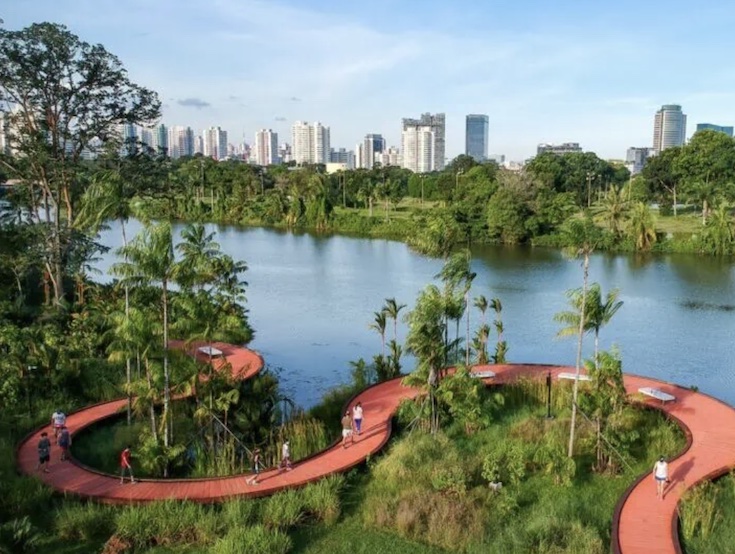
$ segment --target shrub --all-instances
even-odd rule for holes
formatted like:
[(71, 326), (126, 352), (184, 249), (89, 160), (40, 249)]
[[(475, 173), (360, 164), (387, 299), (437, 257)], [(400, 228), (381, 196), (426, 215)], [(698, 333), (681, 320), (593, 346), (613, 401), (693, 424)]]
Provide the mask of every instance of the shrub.
[(243, 498), (229, 500), (222, 504), (220, 517), (224, 528), (228, 528), (240, 526), (257, 522), (259, 518), (259, 502), (254, 500)]
[(288, 535), (279, 530), (266, 529), (261, 524), (249, 527), (234, 527), (223, 537), (217, 540), (209, 550), (210, 554), (285, 554), (291, 550), (292, 542)]
[(718, 488), (711, 482), (705, 482), (689, 491), (681, 504), (680, 513), (682, 524), (681, 532), (685, 540), (691, 540), (696, 536), (707, 539), (722, 516), (717, 507), (718, 497)]
[(55, 525), (57, 535), (64, 540), (75, 540), (86, 541), (110, 536), (114, 530), (114, 512), (107, 506), (89, 503), (85, 504), (66, 504), (56, 512)]
[(498, 478), (505, 483), (514, 485), (519, 483), (524, 477), (526, 473), (526, 454), (525, 449), (522, 443), (515, 441), (505, 441), (497, 444), (495, 448), (484, 457), (482, 475), (487, 481), (492, 481)]
[(442, 494), (459, 497), (465, 496), (467, 489), (467, 476), (461, 467), (454, 465), (450, 465), (452, 466), (436, 468), (433, 473), (431, 479), (431, 484), (434, 490)]
[(8, 551), (14, 554), (19, 553), (31, 552), (35, 550), (39, 543), (41, 535), (38, 530), (31, 522), (28, 516), (24, 516), (21, 518), (14, 519), (0, 525), (0, 548), (7, 544)]
[(317, 520), (328, 524), (332, 524), (336, 522), (339, 517), (341, 512), (340, 497), (340, 493), (344, 485), (344, 477), (340, 475), (334, 475), (320, 480), (317, 482), (309, 485), (300, 491), (303, 498), (304, 506), (308, 513)]
[(262, 515), (262, 521), (268, 528), (287, 528), (293, 526), (303, 519), (304, 515), (304, 500), (300, 491), (288, 490), (269, 497), (264, 503)]

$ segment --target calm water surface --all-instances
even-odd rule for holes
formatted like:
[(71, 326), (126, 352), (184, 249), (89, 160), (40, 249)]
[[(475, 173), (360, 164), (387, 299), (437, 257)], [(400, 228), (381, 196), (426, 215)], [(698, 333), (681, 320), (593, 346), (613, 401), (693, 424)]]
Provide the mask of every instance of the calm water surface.
[[(400, 242), (340, 237), (318, 237), (260, 229), (212, 226), (224, 252), (247, 262), (247, 304), (256, 336), (251, 346), (261, 352), (269, 366), (280, 369), (284, 388), (301, 406), (313, 405), (327, 389), (349, 380), (349, 360), (370, 359), (380, 351), (380, 337), (368, 327), (387, 296), (412, 306), (418, 293), (441, 268), (441, 261), (416, 255)], [(600, 335), (602, 349), (616, 344), (622, 353), (624, 371), (696, 386), (735, 405), (735, 298), (733, 294), (733, 265), (715, 259), (681, 255), (647, 257), (595, 254), (590, 263), (590, 280), (600, 282), (604, 292), (619, 287), (624, 305)], [(555, 339), (559, 327), (552, 315), (568, 307), (564, 291), (581, 286), (581, 263), (553, 250), (523, 248), (485, 247), (475, 249), (472, 264), (477, 275), (471, 294), (501, 297), (510, 361), (574, 364), (576, 351), (575, 339)], [(119, 225), (113, 223), (100, 237), (103, 244), (115, 248), (121, 244)], [(110, 251), (98, 265), (105, 272), (116, 256)], [(128, 232), (131, 237), (141, 226), (131, 220)], [(587, 340), (585, 355), (592, 355), (592, 337)], [(400, 324), (399, 339), (405, 338), (405, 325)], [(414, 363), (408, 358), (403, 366), (409, 370)], [(480, 316), (473, 310), (473, 328)]]

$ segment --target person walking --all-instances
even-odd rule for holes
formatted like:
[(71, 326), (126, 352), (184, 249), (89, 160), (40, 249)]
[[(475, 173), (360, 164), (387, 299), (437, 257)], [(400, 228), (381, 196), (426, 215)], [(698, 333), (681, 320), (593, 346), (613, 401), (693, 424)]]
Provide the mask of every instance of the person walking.
[(348, 409), (343, 417), (341, 421), (342, 431), (342, 442), (343, 448), (347, 448), (347, 439), (350, 438), (353, 443), (354, 439), (352, 435), (352, 419), (350, 415), (350, 411)]
[(127, 445), (125, 449), (121, 452), (120, 458), (121, 478), (120, 483), (124, 485), (124, 477), (126, 471), (130, 474), (131, 484), (135, 484), (136, 482), (133, 474), (131, 462), (131, 446)]
[(43, 466), (43, 472), (47, 473), (49, 472), (48, 465), (50, 461), (50, 453), (51, 445), (50, 441), (46, 432), (42, 432), (41, 437), (39, 441), (37, 446), (38, 452), (38, 464), (36, 468), (36, 471), (40, 470)]
[(258, 477), (260, 472), (261, 466), (261, 452), (259, 448), (255, 448), (252, 455), (252, 466), (254, 475), (245, 481), (250, 485), (258, 485)]
[(285, 469), (291, 472), (292, 468), (290, 457), (290, 449), (289, 440), (285, 439), (282, 446), (282, 450), (281, 469)]
[(71, 437), (68, 428), (65, 426), (63, 426), (60, 431), (58, 438), (58, 444), (61, 450), (61, 455), (60, 460), (65, 462), (68, 458), (68, 450), (71, 444)]
[(668, 464), (663, 456), (654, 464), (653, 473), (654, 481), (656, 482), (657, 490), (657, 497), (663, 500), (664, 498), (665, 486), (668, 481)]
[(51, 417), (51, 423), (54, 433), (55, 441), (58, 442), (58, 435), (64, 426), (66, 422), (66, 416), (62, 410), (56, 410)]
[(361, 433), (361, 426), (363, 418), (363, 409), (361, 403), (362, 402), (358, 402), (353, 409), (353, 420), (356, 434), (359, 436)]

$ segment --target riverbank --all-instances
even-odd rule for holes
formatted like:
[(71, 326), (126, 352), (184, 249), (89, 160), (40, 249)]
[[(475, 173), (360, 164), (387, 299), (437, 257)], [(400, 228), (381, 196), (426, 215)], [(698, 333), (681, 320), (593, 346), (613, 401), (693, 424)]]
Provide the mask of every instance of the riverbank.
[[(158, 199), (145, 199), (135, 204), (135, 212), (138, 217), (150, 219), (167, 219), (183, 222), (195, 221), (216, 224), (312, 233), (322, 236), (338, 235), (347, 237), (396, 240), (405, 243), (420, 254), (441, 256), (453, 248), (469, 244), (480, 245), (504, 244), (503, 238), (489, 239), (486, 233), (472, 232), (456, 224), (457, 214), (437, 201), (427, 201), (406, 197), (394, 204), (377, 204), (371, 208), (355, 208), (334, 206), (327, 224), (320, 226), (303, 223), (291, 225), (285, 220), (257, 216), (250, 210), (223, 213), (213, 206), (214, 199), (203, 197), (185, 210), (177, 209), (175, 203)], [(658, 209), (652, 209), (655, 238), (645, 253), (678, 253), (710, 256), (702, 242), (703, 225), (701, 215), (692, 208), (684, 208), (676, 215), (661, 215)], [(616, 235), (606, 230), (604, 216), (598, 214), (592, 218), (601, 230), (601, 238), (596, 245), (596, 250), (611, 253), (629, 253), (640, 252), (632, 236), (623, 234)], [(550, 233), (533, 236), (520, 243), (535, 247), (563, 249), (570, 246), (563, 232), (557, 230)], [(578, 218), (586, 217), (584, 210), (570, 216)]]

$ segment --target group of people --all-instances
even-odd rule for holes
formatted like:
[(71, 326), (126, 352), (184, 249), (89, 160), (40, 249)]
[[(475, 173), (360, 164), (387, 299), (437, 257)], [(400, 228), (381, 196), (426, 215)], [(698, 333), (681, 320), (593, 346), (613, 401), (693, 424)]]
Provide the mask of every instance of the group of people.
[[(66, 414), (61, 410), (56, 410), (51, 417), (51, 427), (54, 433), (54, 438), (55, 444), (61, 449), (60, 461), (65, 461), (69, 459), (69, 455), (68, 451), (72, 441), (70, 432), (66, 425)], [(38, 462), (36, 470), (49, 473), (49, 468), (51, 457), (51, 443), (47, 431), (42, 431), (37, 447), (38, 453)], [(121, 479), (121, 484), (124, 483), (125, 474), (128, 473), (132, 484), (136, 483), (132, 472), (131, 455), (131, 447), (128, 445), (121, 453), (120, 457)]]
[[(347, 410), (341, 421), (342, 427), (342, 444), (345, 449), (347, 446), (347, 439), (354, 443), (354, 434), (360, 435), (362, 431), (363, 412), (363, 408), (360, 402), (357, 402), (351, 411)], [(253, 474), (245, 480), (248, 485), (258, 485), (260, 473), (264, 468), (262, 461), (261, 452), (260, 448), (255, 448), (252, 453), (252, 468)], [(292, 470), (292, 465), (290, 457), (290, 444), (288, 439), (284, 439), (281, 450), (281, 461), (279, 467), (279, 471), (288, 471)]]
[[(71, 435), (66, 425), (66, 416), (62, 410), (56, 410), (51, 417), (51, 427), (54, 433), (54, 442), (61, 449), (60, 461), (64, 461), (68, 460), (68, 450), (71, 445)], [(48, 432), (42, 432), (37, 446), (38, 454), (38, 462), (36, 470), (48, 473), (51, 457), (51, 442), (48, 436)]]
[(342, 429), (342, 442), (343, 448), (347, 448), (347, 442), (349, 438), (351, 443), (354, 443), (354, 434), (361, 435), (363, 415), (363, 409), (361, 403), (357, 402), (353, 408), (351, 413), (349, 408), (345, 413), (341, 421)]

